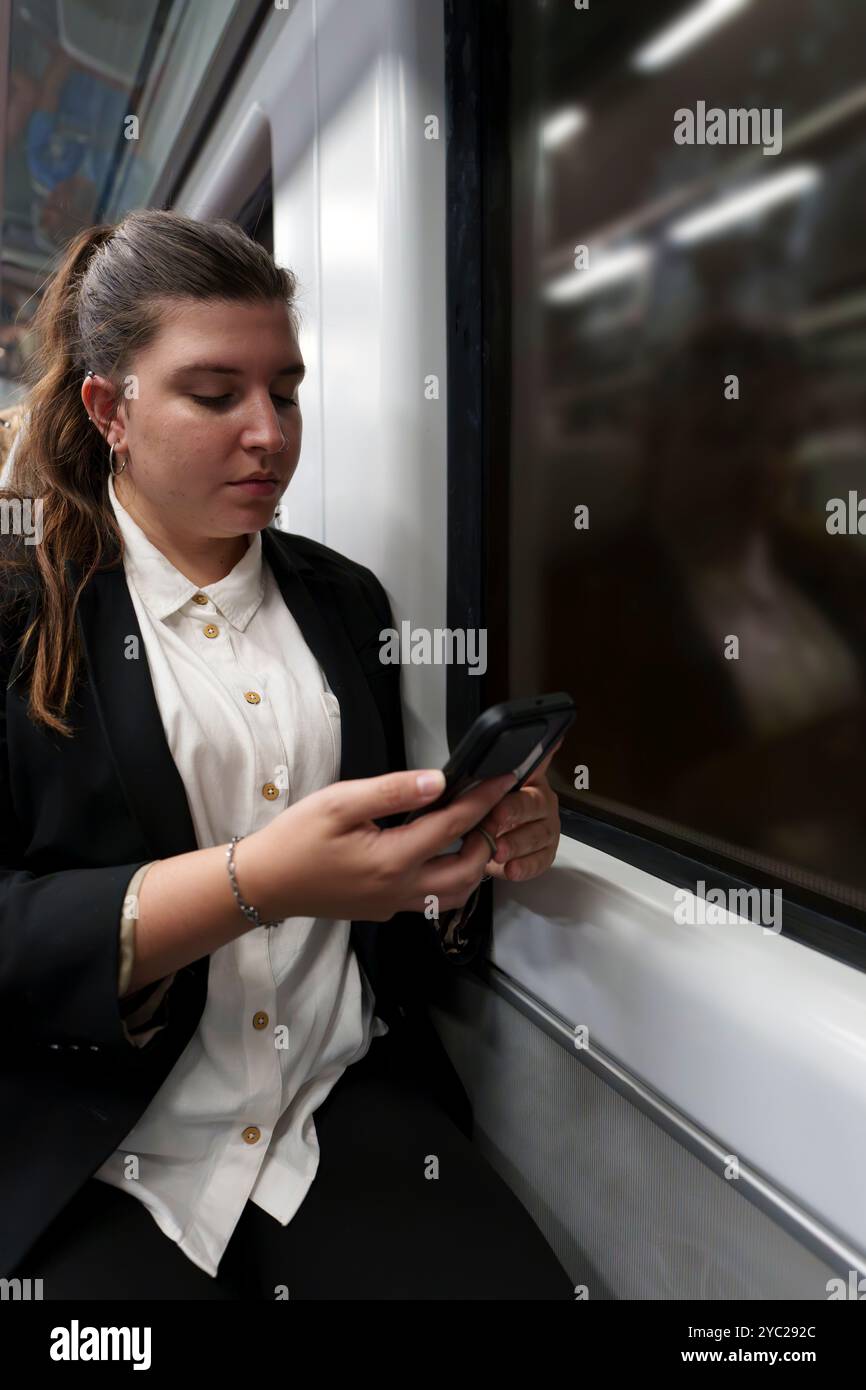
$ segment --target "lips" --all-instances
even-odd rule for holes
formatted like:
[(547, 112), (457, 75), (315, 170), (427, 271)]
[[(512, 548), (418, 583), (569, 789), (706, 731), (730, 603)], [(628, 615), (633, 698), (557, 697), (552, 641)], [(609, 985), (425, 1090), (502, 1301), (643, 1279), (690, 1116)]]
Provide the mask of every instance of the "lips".
[(264, 499), (275, 499), (279, 494), (282, 485), (273, 479), (256, 478), (251, 480), (242, 480), (229, 485), (241, 490), (249, 496)]

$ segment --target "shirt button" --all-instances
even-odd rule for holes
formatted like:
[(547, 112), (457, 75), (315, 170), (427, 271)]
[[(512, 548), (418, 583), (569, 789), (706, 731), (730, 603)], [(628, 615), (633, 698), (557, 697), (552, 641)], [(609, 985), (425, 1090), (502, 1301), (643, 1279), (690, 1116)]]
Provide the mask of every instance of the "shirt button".
[(279, 797), (280, 793), (279, 789), (271, 782), (267, 782), (262, 788), (262, 795), (267, 799), (271, 801)]
[(249, 1144), (253, 1144), (259, 1141), (261, 1136), (261, 1132), (259, 1128), (255, 1126), (248, 1126), (243, 1132), (243, 1139)]
[(265, 1011), (258, 1011), (253, 1017), (253, 1027), (259, 1030), (266, 1028), (269, 1021), (269, 1017)]
[(260, 703), (261, 699), (260, 694), (254, 691), (247, 691), (245, 694), (245, 698), (247, 702), (254, 705)]
[(204, 635), (209, 638), (215, 638), (219, 633), (219, 628), (213, 624), (208, 624), (203, 628)]
[(207, 596), (202, 593), (197, 593), (192, 596), (192, 601), (200, 605), (206, 604), (208, 600)]

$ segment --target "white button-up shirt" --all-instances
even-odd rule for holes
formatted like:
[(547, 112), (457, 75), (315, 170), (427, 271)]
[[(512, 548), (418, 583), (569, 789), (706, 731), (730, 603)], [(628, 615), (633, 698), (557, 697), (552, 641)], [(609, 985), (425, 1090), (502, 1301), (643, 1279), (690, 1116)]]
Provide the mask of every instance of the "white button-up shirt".
[[(144, 1201), (162, 1231), (200, 1268), (216, 1277), (219, 1262), (248, 1198), (287, 1226), (313, 1182), (320, 1157), (313, 1114), (350, 1064), (360, 1059), (389, 1026), (374, 1014), (374, 995), (350, 943), (350, 922), (292, 916), (273, 929), (251, 928), (210, 956), (207, 1000), (197, 1031), (123, 1144), (93, 1175)], [(169, 562), (120, 504), (109, 476), (109, 495), (123, 535), (125, 572), (144, 647), (169, 747), (184, 783), (199, 848), (211, 847), (266, 826), (287, 807), (340, 777), (340, 710), (262, 555), (261, 534), (254, 532), (246, 554), (224, 578), (200, 589)]]

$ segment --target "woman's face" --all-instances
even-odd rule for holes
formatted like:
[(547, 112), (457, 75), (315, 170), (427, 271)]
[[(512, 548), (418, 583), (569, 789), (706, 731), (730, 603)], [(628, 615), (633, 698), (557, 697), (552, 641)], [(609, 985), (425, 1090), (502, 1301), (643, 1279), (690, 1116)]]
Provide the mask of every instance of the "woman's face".
[[(162, 328), (151, 345), (136, 355), (129, 368), (122, 399), (106, 437), (115, 447), (115, 469), (126, 460), (127, 467), (115, 479), (116, 494), (147, 532), (196, 547), (266, 528), (298, 465), (303, 425), (297, 396), (305, 365), (284, 303), (185, 301), (168, 302)], [(113, 401), (110, 384), (98, 377), (87, 379), (81, 393), (88, 413), (103, 420), (111, 416)], [(276, 474), (272, 489), (237, 487), (241, 478)]]

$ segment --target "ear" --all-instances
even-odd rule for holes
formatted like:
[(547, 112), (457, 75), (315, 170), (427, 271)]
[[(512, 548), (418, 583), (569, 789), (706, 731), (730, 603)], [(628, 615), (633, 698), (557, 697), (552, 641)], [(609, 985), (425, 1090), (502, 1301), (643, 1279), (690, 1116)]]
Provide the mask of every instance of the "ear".
[(84, 407), (94, 426), (103, 436), (108, 444), (122, 444), (125, 432), (125, 421), (122, 414), (123, 406), (122, 400), (115, 415), (116, 393), (112, 384), (108, 379), (95, 374), (85, 377), (81, 390), (81, 396)]

